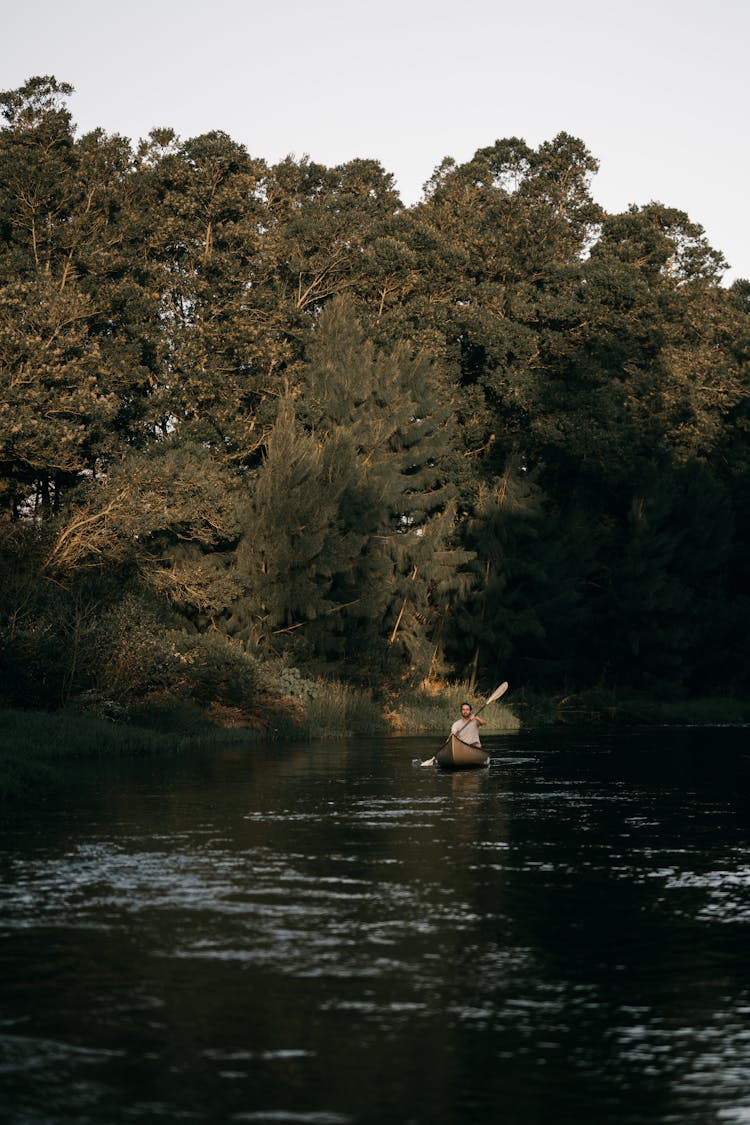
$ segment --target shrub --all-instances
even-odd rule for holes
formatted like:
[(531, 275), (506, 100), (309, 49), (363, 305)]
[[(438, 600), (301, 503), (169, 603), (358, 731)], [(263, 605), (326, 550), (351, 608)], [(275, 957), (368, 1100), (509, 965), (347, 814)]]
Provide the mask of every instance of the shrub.
[(174, 631), (166, 636), (167, 654), (159, 674), (159, 685), (173, 697), (201, 706), (218, 703), (236, 706), (249, 706), (257, 691), (260, 679), (256, 660), (246, 653), (241, 643), (233, 641), (220, 633), (185, 634)]

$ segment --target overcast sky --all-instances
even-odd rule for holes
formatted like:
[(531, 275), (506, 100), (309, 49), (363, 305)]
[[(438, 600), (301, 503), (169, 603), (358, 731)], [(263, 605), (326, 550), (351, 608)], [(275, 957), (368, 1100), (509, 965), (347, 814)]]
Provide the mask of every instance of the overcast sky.
[(731, 263), (725, 281), (750, 276), (750, 226), (747, 203), (750, 182), (749, 95), (750, 0), (336, 0), (129, 0), (124, 4), (99, 0), (0, 0), (0, 89), (14, 89), (34, 75), (50, 74), (76, 87), (70, 105), (80, 132), (97, 127), (138, 140), (159, 124), (173, 127), (184, 139), (217, 128), (271, 163), (292, 152), (332, 166), (356, 157), (376, 158), (395, 178), (405, 204), (415, 203), (434, 168), (446, 154), (461, 162), (500, 137), (519, 136), (535, 147), (563, 130), (581, 138), (600, 163), (592, 194), (607, 210), (618, 210), (654, 199), (686, 211)]

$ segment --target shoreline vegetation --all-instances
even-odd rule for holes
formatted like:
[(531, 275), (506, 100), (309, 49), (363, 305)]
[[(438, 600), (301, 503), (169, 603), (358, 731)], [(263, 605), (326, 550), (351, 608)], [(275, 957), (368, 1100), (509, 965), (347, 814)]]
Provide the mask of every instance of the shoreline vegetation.
[(507, 676), (511, 697), (484, 713), (496, 730), (554, 724), (747, 722), (750, 696), (750, 279), (723, 284), (727, 262), (690, 215), (659, 201), (609, 213), (593, 196), (598, 161), (583, 140), (563, 131), (534, 147), (517, 137), (498, 138), (465, 161), (442, 158), (418, 202), (405, 207), (386, 168), (365, 155), (332, 167), (292, 155), (271, 163), (219, 130), (184, 139), (166, 126), (135, 142), (102, 129), (79, 135), (68, 104), (73, 86), (40, 74), (0, 96), (0, 717), (0, 792), (22, 791), (75, 755), (164, 752), (231, 739), (262, 749), (268, 740), (446, 733), (465, 694), (477, 705)]
[[(188, 749), (211, 749), (233, 744), (250, 747), (282, 741), (307, 741), (361, 736), (441, 734), (448, 730), (464, 697), (477, 707), (485, 700), (462, 684), (446, 685), (442, 690), (413, 692), (396, 701), (376, 700), (371, 693), (344, 684), (325, 682), (303, 700), (299, 695), (261, 696), (246, 708), (212, 704), (207, 708), (168, 698), (149, 700), (129, 710), (103, 702), (87, 711), (70, 708), (54, 712), (30, 711), (8, 708), (0, 709), (0, 803), (16, 801), (57, 785), (66, 761), (134, 756), (169, 756)], [(555, 698), (536, 696), (520, 691), (510, 703), (494, 704), (484, 714), (487, 724), (483, 733), (494, 735), (543, 726), (614, 725), (744, 725), (750, 723), (750, 701), (722, 697), (675, 701), (620, 699), (605, 690)]]

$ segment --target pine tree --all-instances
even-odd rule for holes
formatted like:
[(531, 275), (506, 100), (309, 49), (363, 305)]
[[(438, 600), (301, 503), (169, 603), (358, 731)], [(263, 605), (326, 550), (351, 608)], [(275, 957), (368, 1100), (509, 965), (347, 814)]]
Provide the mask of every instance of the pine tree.
[(254, 479), (244, 518), (245, 532), (237, 553), (237, 566), (246, 594), (234, 607), (228, 631), (248, 642), (280, 650), (296, 640), (308, 653), (315, 652), (311, 626), (349, 607), (338, 598), (356, 548), (350, 532), (340, 526), (340, 506), (348, 482), (331, 457), (327, 456), (318, 441), (299, 426), (291, 400), (285, 400), (267, 441), (264, 460)]
[[(469, 555), (459, 549), (455, 533), (454, 487), (449, 478), (456, 459), (451, 427), (452, 413), (448, 391), (433, 363), (425, 357), (411, 355), (406, 345), (378, 346), (367, 335), (347, 302), (338, 300), (325, 312), (308, 356), (299, 416), (330, 447), (346, 441), (355, 454), (360, 495), (368, 500), (355, 514), (360, 528), (367, 532), (367, 548), (360, 558), (360, 582), (372, 584), (374, 575), (379, 577), (377, 615), (382, 640), (416, 676), (442, 664), (440, 635), (448, 599), (466, 581), (462, 569)], [(362, 522), (364, 511), (369, 513), (370, 528)]]
[(292, 643), (308, 657), (323, 663), (342, 658), (363, 670), (386, 662), (409, 665), (423, 675), (433, 661), (438, 616), (465, 556), (452, 545), (451, 487), (445, 477), (451, 453), (447, 432), (448, 408), (439, 406), (431, 364), (410, 356), (404, 348), (380, 349), (369, 339), (347, 303), (339, 299), (323, 312), (313, 344), (308, 350), (303, 388), (295, 410), (287, 400), (269, 439), (265, 460), (253, 483), (238, 564), (249, 593), (235, 610), (230, 630), (277, 646)]

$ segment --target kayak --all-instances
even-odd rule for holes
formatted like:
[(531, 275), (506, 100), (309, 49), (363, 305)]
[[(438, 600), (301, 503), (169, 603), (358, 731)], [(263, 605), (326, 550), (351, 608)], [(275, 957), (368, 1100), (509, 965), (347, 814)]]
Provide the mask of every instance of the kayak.
[(439, 767), (451, 769), (476, 768), (489, 765), (490, 754), (480, 747), (470, 745), (461, 741), (456, 735), (451, 735), (451, 741), (438, 751), (436, 755), (436, 762)]

